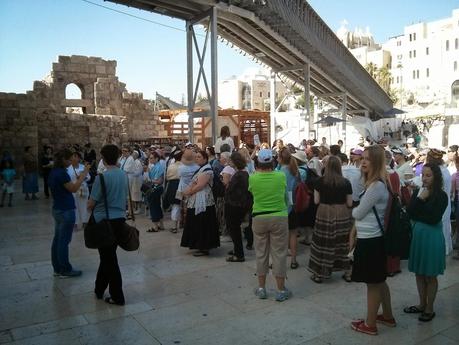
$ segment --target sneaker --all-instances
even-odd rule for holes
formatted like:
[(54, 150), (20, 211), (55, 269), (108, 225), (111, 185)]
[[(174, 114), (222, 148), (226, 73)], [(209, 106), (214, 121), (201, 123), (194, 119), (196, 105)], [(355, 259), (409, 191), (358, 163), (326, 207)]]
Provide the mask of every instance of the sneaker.
[(63, 279), (68, 278), (81, 276), (82, 275), (82, 271), (78, 270), (71, 270), (73, 271), (65, 272), (62, 273), (58, 276)]
[(291, 296), (291, 292), (286, 288), (283, 289), (285, 290), (277, 291), (276, 294), (275, 300), (279, 302), (282, 302), (290, 298)]
[(267, 299), (267, 293), (265, 288), (258, 287), (260, 288), (256, 288), (254, 292), (256, 296), (260, 299)]
[(386, 320), (382, 314), (378, 315), (377, 314), (376, 322), (383, 324), (386, 326), (391, 327), (396, 327), (396, 322), (394, 318), (387, 319)]
[(371, 327), (367, 325), (366, 324), (364, 320), (358, 320), (351, 322), (351, 328), (355, 331), (363, 333), (370, 335), (377, 335), (378, 333), (377, 328), (375, 327)]

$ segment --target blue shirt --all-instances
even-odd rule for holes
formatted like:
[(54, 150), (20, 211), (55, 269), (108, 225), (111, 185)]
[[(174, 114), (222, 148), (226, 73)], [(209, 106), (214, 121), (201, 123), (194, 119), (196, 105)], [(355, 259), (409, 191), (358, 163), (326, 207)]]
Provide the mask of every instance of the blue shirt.
[(148, 173), (150, 180), (156, 180), (162, 178), (164, 175), (164, 166), (159, 162), (158, 162), (154, 164), (154, 165)]
[[(127, 186), (127, 177), (124, 171), (118, 168), (107, 169), (103, 174), (106, 188), (109, 219), (125, 218), (126, 212), (126, 204), (128, 191)], [(96, 203), (93, 213), (96, 222), (99, 222), (104, 219), (107, 219), (103, 195), (100, 180), (100, 176), (97, 176), (93, 185), (90, 198), (94, 200)]]
[(65, 188), (64, 184), (71, 182), (70, 176), (68, 174), (66, 168), (53, 168), (50, 172), (48, 179), (48, 183), (53, 199), (53, 209), (65, 211), (75, 209), (75, 204), (73, 194)]
[(16, 174), (16, 173), (15, 169), (11, 168), (5, 168), (2, 172), (2, 177), (5, 182), (10, 185), (14, 182), (14, 178)]

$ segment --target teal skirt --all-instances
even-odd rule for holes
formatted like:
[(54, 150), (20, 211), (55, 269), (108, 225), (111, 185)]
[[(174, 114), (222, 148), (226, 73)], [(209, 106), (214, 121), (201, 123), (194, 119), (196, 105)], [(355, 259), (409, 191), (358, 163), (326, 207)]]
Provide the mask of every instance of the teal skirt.
[(413, 225), (413, 235), (410, 249), (409, 266), (409, 271), (413, 272), (418, 275), (431, 276), (431, 277), (443, 274), (446, 266), (445, 263), (445, 240), (443, 234), (441, 222), (435, 225), (431, 225), (420, 222), (415, 222)]

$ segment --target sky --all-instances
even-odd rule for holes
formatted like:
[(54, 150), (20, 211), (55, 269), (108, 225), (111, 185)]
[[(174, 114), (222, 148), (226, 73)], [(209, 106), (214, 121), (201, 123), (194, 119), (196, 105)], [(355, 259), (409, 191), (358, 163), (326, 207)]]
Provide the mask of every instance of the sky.
[[(185, 22), (101, 0), (89, 0), (97, 5), (84, 0), (0, 0), (0, 92), (12, 92), (21, 93), (33, 89), (33, 81), (42, 79), (51, 71), (52, 62), (56, 62), (59, 55), (78, 55), (97, 56), (109, 60), (117, 60), (117, 75), (130, 92), (143, 92), (145, 98), (154, 98), (155, 91), (180, 102), (183, 94), (186, 98), (186, 49)], [(336, 31), (343, 20), (347, 20), (349, 29), (369, 27), (377, 42), (382, 43), (390, 37), (403, 33), (404, 26), (421, 21), (431, 21), (451, 16), (452, 9), (459, 8), (459, 0), (390, 0), (375, 2), (360, 0), (309, 0), (311, 5), (332, 30)], [(260, 67), (248, 58), (219, 42), (218, 47), (218, 61), (219, 81)], [(145, 19), (140, 19), (97, 6), (104, 6)]]

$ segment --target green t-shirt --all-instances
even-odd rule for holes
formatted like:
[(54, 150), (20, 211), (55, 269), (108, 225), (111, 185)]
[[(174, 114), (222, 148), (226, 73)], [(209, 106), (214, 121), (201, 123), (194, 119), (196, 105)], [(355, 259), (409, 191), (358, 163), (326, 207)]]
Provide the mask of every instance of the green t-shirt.
[(249, 176), (249, 190), (252, 194), (254, 199), (253, 210), (253, 214), (269, 212), (273, 211), (265, 216), (287, 216), (286, 190), (287, 184), (285, 173), (278, 171), (273, 171), (271, 172), (258, 172)]

